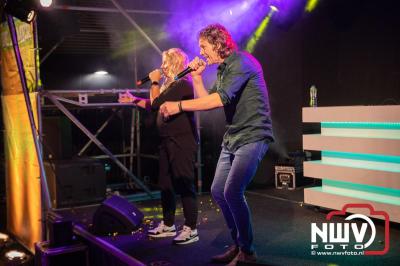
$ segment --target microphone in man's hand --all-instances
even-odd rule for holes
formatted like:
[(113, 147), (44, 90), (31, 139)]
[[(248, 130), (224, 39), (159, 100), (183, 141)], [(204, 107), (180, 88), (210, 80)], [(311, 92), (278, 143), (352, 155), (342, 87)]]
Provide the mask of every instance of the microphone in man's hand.
[(149, 81), (150, 81), (150, 77), (148, 76), (144, 78), (142, 78), (142, 79), (137, 81), (136, 84), (138, 86), (139, 86)]
[(186, 68), (186, 69), (176, 75), (174, 78), (175, 81), (183, 77), (189, 73), (193, 71), (193, 69), (189, 67)]

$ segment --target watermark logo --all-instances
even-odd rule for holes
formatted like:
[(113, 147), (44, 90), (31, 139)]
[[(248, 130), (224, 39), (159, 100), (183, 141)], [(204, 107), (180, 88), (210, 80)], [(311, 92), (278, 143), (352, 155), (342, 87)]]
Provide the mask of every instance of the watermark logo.
[[(321, 224), (311, 223), (311, 255), (385, 255), (389, 250), (389, 216), (386, 212), (374, 210), (373, 206), (369, 204), (347, 204), (339, 211), (332, 211), (325, 216), (327, 221)], [(376, 242), (376, 228), (374, 223), (369, 216), (360, 213), (367, 213), (371, 216), (379, 216), (383, 219), (385, 224), (384, 232), (384, 245), (383, 249), (376, 249), (376, 245), (372, 245)], [(332, 217), (337, 216), (344, 216), (350, 208), (354, 214), (351, 214), (345, 218), (345, 222), (336, 222), (332, 221)], [(354, 219), (361, 220), (361, 224), (356, 222)]]

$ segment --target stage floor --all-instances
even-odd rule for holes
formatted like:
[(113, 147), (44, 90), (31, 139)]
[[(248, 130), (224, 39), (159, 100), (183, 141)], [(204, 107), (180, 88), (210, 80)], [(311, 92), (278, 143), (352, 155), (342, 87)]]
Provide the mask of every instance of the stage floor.
[[(377, 265), (400, 265), (400, 229), (399, 224), (390, 223), (390, 251), (384, 256), (311, 255), (311, 223), (321, 223), (326, 221), (327, 210), (320, 210), (302, 204), (303, 190), (299, 189), (294, 191), (280, 190), (273, 188), (257, 189), (246, 192), (246, 196), (253, 215), (255, 245), (259, 259), (260, 265)], [(159, 201), (147, 201), (133, 203), (145, 213), (145, 223), (139, 231), (131, 235), (122, 235), (103, 238), (107, 241), (147, 265), (215, 265), (209, 262), (210, 257), (223, 251), (231, 242), (222, 214), (208, 194), (199, 197), (199, 223), (198, 228), (200, 241), (188, 245), (180, 246), (172, 245), (172, 238), (156, 239), (149, 239), (145, 233), (161, 216), (161, 207)], [(378, 250), (383, 249), (384, 231), (384, 223), (378, 220), (374, 220), (378, 232), (373, 245)], [(64, 212), (65, 215), (72, 215), (78, 217), (86, 224), (90, 223), (92, 210), (74, 210), (74, 212)], [(183, 220), (180, 202), (179, 204), (176, 224), (180, 229)], [(335, 221), (344, 221), (339, 216)]]

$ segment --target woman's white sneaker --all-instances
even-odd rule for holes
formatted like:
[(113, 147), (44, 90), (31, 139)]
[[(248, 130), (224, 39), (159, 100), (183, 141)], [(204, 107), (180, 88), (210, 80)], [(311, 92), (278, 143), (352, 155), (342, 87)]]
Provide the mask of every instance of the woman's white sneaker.
[(185, 225), (184, 224), (183, 228), (175, 238), (174, 237), (173, 243), (175, 244), (179, 244), (184, 245), (182, 244), (187, 244), (195, 242), (199, 240), (197, 229), (192, 230), (191, 228)]
[(163, 221), (161, 221), (158, 225), (158, 226), (153, 229), (149, 230), (148, 231), (148, 236), (156, 238), (168, 237), (175, 236), (176, 234), (176, 229), (175, 225), (169, 226), (165, 225)]

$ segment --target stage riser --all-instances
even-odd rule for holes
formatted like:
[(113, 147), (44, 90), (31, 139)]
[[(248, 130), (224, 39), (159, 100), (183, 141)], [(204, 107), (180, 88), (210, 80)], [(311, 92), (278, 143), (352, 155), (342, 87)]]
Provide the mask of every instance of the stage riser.
[(327, 179), (334, 180), (351, 182), (375, 186), (381, 186), (384, 182), (385, 187), (397, 189), (400, 189), (399, 176), (399, 172), (393, 172), (383, 171), (368, 169), (357, 168), (345, 166), (335, 165), (324, 163), (320, 161), (314, 161), (310, 162), (304, 162), (304, 176), (322, 179)]
[(302, 108), (302, 118), (303, 122), (309, 122), (313, 123), (320, 122), (400, 122), (400, 107), (396, 105), (388, 106), (350, 106), (328, 107), (317, 107), (319, 108), (312, 107)]
[(331, 136), (315, 135), (303, 135), (303, 148), (306, 150), (324, 150), (333, 151), (348, 152), (385, 155), (400, 156), (400, 140), (388, 139), (366, 138), (340, 137)]
[(375, 207), (375, 210), (386, 211), (389, 215), (391, 221), (400, 222), (400, 106), (347, 106), (342, 107), (331, 107), (303, 108), (303, 122), (321, 122), (321, 134), (303, 135), (303, 150), (321, 151), (321, 161), (304, 162), (304, 176), (322, 179), (322, 186), (304, 190), (304, 199), (305, 203), (333, 209), (342, 209), (345, 204), (356, 203), (368, 203)]
[[(375, 210), (385, 211), (389, 216), (390, 220), (395, 222), (400, 223), (400, 206), (398, 205), (387, 204), (364, 199), (357, 198), (324, 192), (320, 186), (316, 188), (309, 188), (304, 190), (304, 202), (308, 204), (314, 205), (337, 210), (341, 210), (345, 204), (351, 203), (355, 203), (368, 204), (372, 205)], [(358, 213), (380, 219), (384, 218), (381, 216), (371, 216), (368, 210), (357, 209), (355, 213)], [(351, 212), (351, 210), (348, 211)]]

